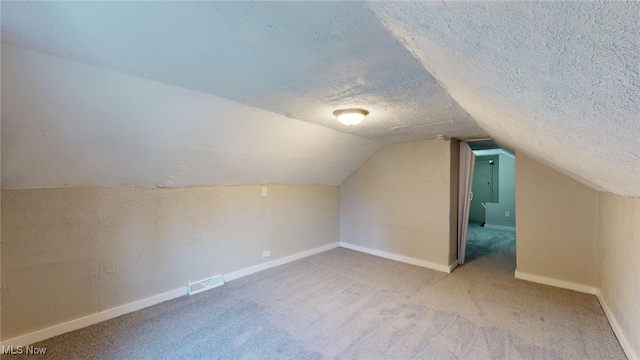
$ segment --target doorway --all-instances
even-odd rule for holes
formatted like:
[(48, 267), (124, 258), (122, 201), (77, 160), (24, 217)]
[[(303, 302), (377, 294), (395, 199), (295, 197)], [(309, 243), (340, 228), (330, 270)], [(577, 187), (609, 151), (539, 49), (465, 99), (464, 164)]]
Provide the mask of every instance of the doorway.
[(470, 197), (468, 221), (466, 225), (466, 239), (465, 248), (463, 252), (464, 260), (459, 259), (459, 263), (483, 263), (499, 261), (501, 265), (515, 270), (515, 173), (515, 154), (499, 146), (491, 140), (479, 142), (467, 142), (475, 157), (472, 181), (469, 187), (472, 193)]

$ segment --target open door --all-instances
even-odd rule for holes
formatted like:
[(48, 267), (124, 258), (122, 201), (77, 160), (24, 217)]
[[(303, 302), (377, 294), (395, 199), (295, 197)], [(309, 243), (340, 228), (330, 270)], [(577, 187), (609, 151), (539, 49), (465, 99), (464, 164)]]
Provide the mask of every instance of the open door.
[(475, 163), (475, 155), (467, 142), (459, 142), (460, 149), (459, 176), (458, 217), (458, 265), (464, 264), (465, 258), (468, 223), (470, 207), (470, 203), (473, 197), (472, 187)]

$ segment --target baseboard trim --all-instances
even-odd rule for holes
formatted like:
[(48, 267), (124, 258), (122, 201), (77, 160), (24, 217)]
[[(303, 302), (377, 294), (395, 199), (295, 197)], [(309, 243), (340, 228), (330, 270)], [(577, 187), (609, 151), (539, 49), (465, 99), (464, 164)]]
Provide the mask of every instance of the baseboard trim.
[[(376, 256), (385, 258), (410, 264), (435, 270), (447, 273), (450, 273), (455, 266), (442, 265), (422, 260), (404, 256), (383, 251), (355, 245), (349, 243), (341, 242), (340, 245), (341, 247)], [(457, 262), (455, 264), (457, 267)]]
[(591, 294), (596, 295), (598, 289), (586, 285), (560, 280), (521, 272), (515, 269), (515, 278), (528, 281), (542, 284), (557, 287), (576, 291)]
[(454, 263), (449, 266), (449, 273), (453, 272), (453, 270), (459, 266), (459, 260), (456, 260)]
[(606, 317), (615, 335), (629, 360), (640, 360), (634, 352), (625, 336), (623, 331), (614, 315), (600, 290), (596, 288), (580, 284), (525, 273), (520, 272), (516, 269), (515, 273), (515, 277), (519, 279), (539, 283), (546, 285), (572, 290), (589, 294), (596, 295)]
[[(0, 342), (0, 346), (26, 346), (46, 339), (112, 319), (122, 315), (136, 311), (176, 298), (187, 295), (189, 287), (185, 286), (178, 289), (150, 297), (127, 304), (53, 326), (9, 339)], [(264, 270), (336, 248), (340, 246), (339, 242), (326, 245), (279, 259), (267, 262), (223, 275), (225, 281), (231, 281)]]
[(274, 267), (278, 266), (304, 258), (339, 247), (340, 243), (336, 242), (313, 249), (294, 254), (286, 257), (267, 262), (253, 266), (229, 273), (223, 275), (226, 283), (226, 281), (230, 281), (262, 271)]
[(618, 322), (605, 299), (604, 296), (600, 290), (596, 290), (596, 295), (605, 314), (611, 326), (611, 327), (626, 355), (629, 360), (638, 360), (638, 358), (631, 347), (620, 326)]
[(186, 295), (187, 295), (187, 287), (181, 287), (181, 288), (150, 297), (130, 303), (66, 322), (33, 332), (2, 341), (0, 346), (26, 346), (43, 340), (105, 321), (132, 312), (137, 311), (156, 304)]
[(515, 232), (516, 230), (516, 228), (515, 227), (507, 226), (495, 225), (487, 224), (485, 223), (484, 227), (486, 228), (500, 230), (512, 231)]

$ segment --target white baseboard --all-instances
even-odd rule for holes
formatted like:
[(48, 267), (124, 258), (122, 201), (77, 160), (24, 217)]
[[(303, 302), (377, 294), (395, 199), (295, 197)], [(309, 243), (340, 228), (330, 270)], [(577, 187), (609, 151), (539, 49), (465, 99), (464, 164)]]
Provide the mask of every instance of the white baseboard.
[(161, 294), (153, 296), (137, 301), (90, 315), (30, 333), (2, 341), (0, 346), (26, 346), (56, 336), (92, 325), (132, 312), (169, 300), (186, 295), (187, 291), (186, 287), (183, 287)]
[(590, 294), (595, 295), (597, 291), (596, 288), (585, 285), (541, 276), (520, 272), (517, 270), (515, 270), (515, 278), (551, 286), (567, 289)]
[[(132, 312), (166, 301), (189, 294), (186, 286), (171, 291), (100, 312), (47, 328), (2, 341), (0, 346), (12, 346), (16, 347), (29, 345), (59, 335), (99, 323)], [(336, 242), (331, 244), (299, 253), (279, 259), (267, 262), (223, 275), (225, 281), (230, 281), (270, 268), (281, 265), (339, 247), (340, 243)]]
[(265, 270), (274, 267), (278, 266), (304, 258), (339, 247), (341, 243), (336, 242), (327, 245), (295, 254), (282, 258), (260, 264), (229, 273), (223, 275), (226, 283), (226, 281), (230, 281)]
[(543, 284), (572, 290), (589, 294), (596, 295), (603, 310), (620, 344), (629, 360), (639, 360), (639, 359), (631, 347), (623, 331), (600, 290), (593, 287), (588, 286), (540, 276), (520, 272), (516, 269), (515, 274), (516, 278)]
[(383, 251), (360, 246), (342, 242), (340, 244), (341, 247), (365, 253), (376, 256), (398, 261), (410, 264), (435, 270), (447, 273), (450, 273), (455, 266), (457, 266), (457, 262), (450, 266), (446, 265), (442, 265), (422, 260), (404, 256)]
[(619, 324), (600, 290), (597, 290), (596, 295), (605, 314), (618, 340), (626, 355), (629, 360), (637, 360), (639, 359), (632, 349)]
[(453, 270), (459, 266), (459, 260), (456, 260), (454, 263), (449, 266), (449, 273), (453, 272)]
[(504, 230), (516, 232), (516, 228), (515, 227), (507, 226), (495, 225), (487, 224), (485, 223), (484, 227), (486, 228), (500, 230)]

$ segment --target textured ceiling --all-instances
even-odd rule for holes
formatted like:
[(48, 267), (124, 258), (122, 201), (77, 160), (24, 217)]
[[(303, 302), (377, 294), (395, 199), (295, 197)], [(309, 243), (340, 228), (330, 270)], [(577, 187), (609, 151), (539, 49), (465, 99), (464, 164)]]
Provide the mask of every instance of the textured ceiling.
[[(2, 4), (2, 42), (68, 59), (99, 66), (214, 95), (283, 115), (385, 143), (434, 137), (438, 134), (460, 137), (487, 136), (470, 117), (442, 88), (420, 62), (395, 39), (362, 3), (348, 2), (68, 2), (6, 3)], [(350, 128), (337, 122), (331, 112), (342, 107), (365, 107), (371, 114), (362, 125)]]
[(436, 3), (377, 2), (368, 4), (382, 22), (424, 65), (442, 83), (452, 96), (498, 142), (525, 153), (597, 189), (640, 198), (640, 30), (640, 2), (520, 2)]
[(82, 64), (3, 44), (2, 54), (2, 188), (31, 188), (77, 186), (144, 186), (173, 187), (275, 183), (300, 184), (339, 184), (380, 147), (379, 143), (198, 92), (96, 67)]
[[(488, 2), (475, 3), (343, 2), (182, 2), (100, 2), (2, 2), (2, 43), (2, 71), (2, 110), (3, 187), (79, 185), (146, 185), (179, 186), (272, 182), (295, 183), (340, 183), (383, 143), (431, 138), (437, 134), (465, 138), (492, 136), (499, 144), (527, 154), (599, 190), (640, 197), (640, 64), (639, 3), (625, 2), (572, 3)], [(331, 114), (334, 109), (361, 105), (372, 112), (364, 124), (351, 128), (339, 125)]]

